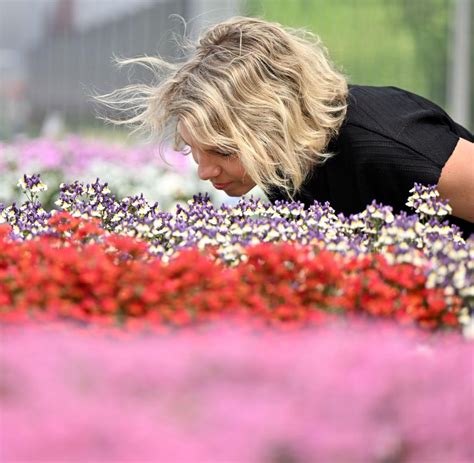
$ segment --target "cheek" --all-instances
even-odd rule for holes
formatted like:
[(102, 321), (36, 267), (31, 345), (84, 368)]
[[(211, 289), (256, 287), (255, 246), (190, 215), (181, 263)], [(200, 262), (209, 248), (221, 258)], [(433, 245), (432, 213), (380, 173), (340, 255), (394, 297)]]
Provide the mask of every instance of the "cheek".
[(244, 175), (245, 175), (245, 171), (243, 167), (240, 163), (235, 162), (235, 163), (224, 165), (223, 167), (226, 172), (235, 179), (241, 181)]
[(239, 161), (238, 162), (238, 166), (237, 164), (236, 169), (240, 177), (244, 177), (248, 178), (247, 172), (243, 164)]
[(235, 176), (240, 176), (240, 177), (245, 174), (245, 169), (243, 165), (239, 159), (234, 158), (232, 159), (227, 160), (227, 162), (223, 164), (223, 167), (229, 172), (233, 172), (231, 173)]

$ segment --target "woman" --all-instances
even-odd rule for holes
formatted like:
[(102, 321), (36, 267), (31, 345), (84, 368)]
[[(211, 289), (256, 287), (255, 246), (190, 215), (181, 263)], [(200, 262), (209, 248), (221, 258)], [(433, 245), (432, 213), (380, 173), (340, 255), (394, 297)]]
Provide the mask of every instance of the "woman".
[(454, 122), (440, 107), (421, 97), (394, 87), (373, 87), (347, 84), (345, 77), (335, 69), (318, 39), (310, 33), (286, 28), (278, 24), (254, 18), (236, 17), (213, 26), (200, 37), (185, 62), (172, 64), (158, 58), (139, 58), (122, 62), (144, 64), (158, 73), (158, 86), (132, 86), (105, 96), (102, 100), (109, 103), (125, 102), (124, 110), (134, 107), (135, 115), (119, 123), (135, 123), (163, 139), (170, 128), (177, 148), (192, 154), (198, 166), (198, 175), (231, 196), (242, 196), (258, 184), (271, 200), (284, 199), (300, 200), (309, 206), (314, 200), (329, 201), (335, 210), (346, 214), (359, 212), (374, 199), (399, 211), (406, 208), (406, 201), (414, 182), (437, 185), (441, 197), (448, 200), (454, 211), (452, 221), (461, 227), (465, 237), (474, 231), (474, 135)]

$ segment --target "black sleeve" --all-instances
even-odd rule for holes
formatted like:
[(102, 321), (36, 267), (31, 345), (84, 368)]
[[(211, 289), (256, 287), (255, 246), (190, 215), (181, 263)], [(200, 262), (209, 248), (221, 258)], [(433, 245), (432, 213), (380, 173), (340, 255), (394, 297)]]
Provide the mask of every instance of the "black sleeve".
[[(464, 138), (472, 142), (474, 141), (474, 136), (466, 129), (453, 121), (445, 111), (435, 104), (419, 96), (399, 90), (401, 92), (406, 93), (408, 98), (412, 103), (407, 103), (407, 112), (403, 118), (403, 125), (398, 132), (394, 134), (394, 139), (400, 143), (405, 144), (430, 161), (442, 169), (453, 152), (460, 137)], [(413, 109), (410, 107), (416, 105)]]
[(428, 165), (435, 165), (441, 170), (452, 153), (460, 137), (474, 142), (474, 136), (469, 131), (453, 121), (443, 109), (434, 103), (422, 97), (395, 87), (370, 87), (358, 86), (351, 91), (351, 121), (375, 135), (379, 135), (400, 145), (401, 148), (405, 147), (427, 161)]

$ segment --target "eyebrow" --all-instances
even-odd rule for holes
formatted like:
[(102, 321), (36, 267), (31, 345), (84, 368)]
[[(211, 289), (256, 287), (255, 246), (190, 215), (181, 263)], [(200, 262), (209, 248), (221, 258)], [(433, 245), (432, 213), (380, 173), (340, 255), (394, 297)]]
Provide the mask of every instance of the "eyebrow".
[[(212, 148), (204, 151), (214, 151), (221, 154), (230, 154), (226, 151), (221, 150), (219, 147), (214, 147)], [(186, 141), (182, 135), (180, 135), (181, 138), (185, 144), (191, 148), (192, 148), (192, 145)]]
[[(192, 145), (185, 140), (184, 137), (181, 136), (181, 138), (185, 144), (186, 145), (192, 148)], [(206, 150), (204, 151), (208, 151), (210, 150)]]

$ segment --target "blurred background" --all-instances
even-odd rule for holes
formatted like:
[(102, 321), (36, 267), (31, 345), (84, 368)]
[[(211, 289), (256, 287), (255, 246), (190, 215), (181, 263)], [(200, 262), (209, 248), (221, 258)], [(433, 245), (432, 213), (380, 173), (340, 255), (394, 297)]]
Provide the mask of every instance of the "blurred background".
[[(456, 121), (474, 130), (474, 46), (474, 13), (473, 0), (0, 0), (0, 143), (5, 144), (27, 139), (53, 139), (68, 134), (99, 139), (127, 140), (125, 131), (106, 125), (96, 117), (97, 107), (88, 95), (92, 93), (105, 93), (128, 84), (148, 81), (152, 77), (142, 69), (116, 68), (112, 58), (159, 54), (172, 60), (177, 57), (178, 49), (172, 36), (196, 36), (202, 27), (238, 14), (261, 17), (288, 25), (307, 28), (321, 37), (335, 62), (352, 83), (399, 86), (433, 100), (447, 110)], [(0, 172), (7, 151), (0, 149)], [(16, 171), (25, 170), (27, 164), (17, 161)], [(19, 154), (10, 154), (10, 161), (19, 159)], [(186, 32), (179, 17), (183, 17), (187, 24)], [(80, 149), (78, 159), (83, 157), (84, 148)]]
[(177, 51), (172, 39), (173, 33), (183, 34), (183, 24), (172, 14), (181, 15), (188, 23), (188, 33), (195, 36), (201, 27), (236, 14), (259, 16), (293, 26), (302, 26), (320, 35), (335, 61), (353, 83), (400, 86), (434, 100), (451, 113), (456, 120), (472, 129), (474, 104), (473, 77), (474, 9), (470, 0), (0, 0), (0, 139), (8, 140), (20, 133), (36, 136), (43, 129), (54, 131), (61, 124), (76, 132), (99, 132), (109, 129), (95, 117), (93, 105), (87, 97), (92, 91), (107, 92), (131, 82), (137, 82), (148, 77), (139, 70), (118, 70), (112, 63), (113, 56), (123, 57), (159, 53), (172, 59)]

